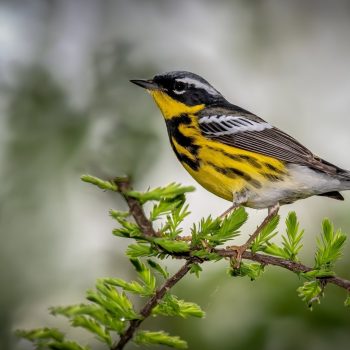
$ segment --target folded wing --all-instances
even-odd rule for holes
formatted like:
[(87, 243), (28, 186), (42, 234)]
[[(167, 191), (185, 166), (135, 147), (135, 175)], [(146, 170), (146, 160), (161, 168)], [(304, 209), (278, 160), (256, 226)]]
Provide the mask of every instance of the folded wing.
[(292, 137), (253, 114), (236, 112), (228, 110), (223, 114), (221, 109), (220, 113), (203, 113), (199, 118), (199, 126), (204, 136), (210, 139), (216, 140), (228, 145), (238, 148), (268, 156), (273, 157), (282, 161), (305, 165), (317, 170), (332, 174), (342, 175), (343, 170), (317, 157), (309, 150)]

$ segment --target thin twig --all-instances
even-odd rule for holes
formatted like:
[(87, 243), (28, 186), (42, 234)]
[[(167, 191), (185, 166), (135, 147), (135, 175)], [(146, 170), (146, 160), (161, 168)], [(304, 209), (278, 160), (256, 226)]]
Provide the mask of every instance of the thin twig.
[[(157, 306), (168, 290), (169, 290), (186, 275), (195, 261), (199, 261), (199, 258), (188, 258), (184, 265), (171, 277), (165, 281), (165, 282), (147, 302), (140, 311), (142, 318), (130, 321), (129, 327), (127, 329), (121, 336), (118, 342), (112, 346), (111, 350), (122, 350), (127, 343), (131, 340), (135, 332), (146, 318), (149, 317), (154, 307)], [(151, 222), (146, 216), (142, 206), (138, 200), (127, 195), (128, 192), (132, 190), (129, 178), (118, 178), (114, 180), (118, 188), (118, 191), (121, 193), (128, 205), (131, 214), (145, 236), (152, 237), (156, 237), (160, 235), (155, 231)]]
[(155, 237), (159, 236), (159, 233), (155, 231), (151, 222), (147, 218), (145, 214), (142, 206), (138, 200), (134, 198), (128, 196), (127, 193), (132, 190), (129, 178), (116, 178), (114, 181), (118, 188), (118, 190), (122, 195), (129, 206), (129, 210), (144, 235), (150, 237)]
[[(268, 255), (261, 254), (257, 253), (253, 253), (250, 251), (245, 251), (241, 258), (253, 261), (258, 262), (264, 265), (272, 265), (281, 267), (289, 270), (295, 273), (304, 272), (308, 272), (314, 270), (313, 268), (307, 266), (300, 263), (285, 259)], [(350, 280), (345, 279), (340, 277), (327, 277), (323, 278), (320, 278), (328, 284), (329, 283), (336, 285), (349, 291), (350, 293)], [(224, 257), (234, 257), (237, 252), (227, 249), (220, 249), (215, 251), (220, 255)]]
[(135, 320), (130, 321), (130, 324), (128, 328), (121, 336), (117, 344), (112, 347), (111, 350), (122, 350), (127, 343), (131, 340), (135, 332), (143, 321), (150, 316), (152, 311), (155, 306), (157, 306), (168, 290), (169, 290), (177, 283), (187, 274), (190, 269), (193, 262), (192, 260), (187, 260), (185, 264), (171, 277), (165, 281), (165, 282), (148, 301), (140, 311), (142, 318)]
[[(248, 260), (260, 263), (265, 266), (269, 265), (281, 267), (286, 269), (295, 273), (308, 272), (314, 270), (314, 268), (309, 267), (301, 263), (274, 256), (257, 253), (253, 253), (250, 251), (246, 251), (242, 254), (242, 258)], [(338, 286), (350, 292), (350, 280), (335, 276), (333, 277), (323, 277), (317, 278), (328, 284), (333, 284)], [(237, 252), (229, 248), (227, 249), (213, 249), (212, 252), (214, 252), (225, 258), (236, 258)], [(171, 257), (177, 259), (188, 259), (191, 255), (192, 251), (188, 253), (172, 255)], [(209, 261), (208, 259), (203, 258), (198, 263)]]

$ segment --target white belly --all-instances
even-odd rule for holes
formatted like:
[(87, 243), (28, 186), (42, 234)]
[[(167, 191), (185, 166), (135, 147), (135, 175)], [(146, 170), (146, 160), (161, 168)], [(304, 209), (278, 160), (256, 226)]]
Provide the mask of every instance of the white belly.
[(349, 189), (350, 182), (347, 187), (338, 179), (327, 174), (315, 171), (305, 166), (295, 164), (291, 164), (287, 167), (289, 175), (283, 181), (273, 182), (268, 184), (259, 190), (250, 192), (246, 204), (246, 206), (258, 209), (270, 207), (278, 203), (281, 205), (291, 203), (299, 199), (307, 198), (311, 196), (328, 192)]

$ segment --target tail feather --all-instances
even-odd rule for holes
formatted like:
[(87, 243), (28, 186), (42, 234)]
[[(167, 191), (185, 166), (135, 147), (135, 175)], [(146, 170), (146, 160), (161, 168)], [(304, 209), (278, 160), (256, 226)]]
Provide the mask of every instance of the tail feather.
[(350, 171), (345, 170), (341, 169), (340, 170), (342, 171), (337, 172), (337, 174), (340, 178), (342, 181), (349, 182), (350, 184)]
[(340, 170), (337, 174), (338, 179), (339, 179), (341, 184), (339, 188), (337, 188), (341, 191), (346, 190), (350, 190), (350, 171), (345, 170), (341, 169)]
[(326, 167), (324, 170), (324, 171), (329, 173), (331, 175), (333, 174), (339, 177), (340, 180), (345, 181), (349, 181), (350, 183), (350, 171), (343, 169), (325, 160), (320, 158), (315, 158)]
[(319, 196), (323, 196), (331, 198), (338, 200), (344, 201), (344, 198), (339, 192), (335, 191), (330, 191), (332, 192), (328, 192), (320, 194), (319, 195)]

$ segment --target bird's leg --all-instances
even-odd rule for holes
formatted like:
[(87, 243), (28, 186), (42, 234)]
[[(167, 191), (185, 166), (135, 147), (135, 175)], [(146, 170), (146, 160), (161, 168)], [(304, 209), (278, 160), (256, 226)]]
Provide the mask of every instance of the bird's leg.
[(268, 214), (261, 224), (260, 224), (254, 232), (244, 244), (240, 246), (231, 246), (227, 248), (230, 249), (237, 252), (236, 256), (235, 261), (233, 268), (239, 268), (242, 258), (243, 253), (250, 247), (252, 243), (262, 230), (277, 214), (279, 210), (279, 203), (278, 203), (273, 206), (269, 208), (268, 209)]
[(233, 196), (233, 201), (231, 206), (218, 217), (221, 219), (223, 219), (228, 215), (239, 207), (240, 206), (245, 204), (248, 198), (248, 194), (246, 190), (245, 189), (241, 189), (243, 190), (236, 192)]
[(218, 217), (221, 219), (223, 219), (228, 215), (239, 207), (239, 206), (240, 205), (235, 203), (226, 210)]

